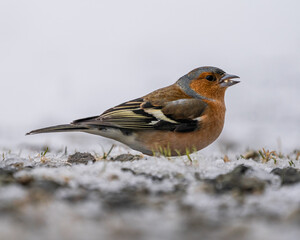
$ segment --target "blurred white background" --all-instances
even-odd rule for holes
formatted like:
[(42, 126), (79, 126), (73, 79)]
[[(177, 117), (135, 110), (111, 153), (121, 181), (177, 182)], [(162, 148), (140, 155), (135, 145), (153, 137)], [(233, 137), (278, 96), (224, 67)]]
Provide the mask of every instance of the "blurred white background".
[[(249, 1), (232, 0), (228, 1), (216, 0), (203, 1), (195, 0), (178, 1), (170, 0), (85, 1), (77, 0), (42, 1), (0, 0), (0, 107), (1, 111), (0, 126), (0, 140), (2, 145), (24, 143), (32, 141), (41, 142), (57, 141), (66, 135), (54, 134), (25, 137), (24, 133), (36, 128), (63, 123), (67, 123), (75, 119), (99, 114), (108, 108), (125, 101), (139, 97), (155, 89), (169, 85), (194, 68), (205, 65), (217, 66), (229, 73), (241, 76), (241, 83), (229, 89), (226, 96), (227, 110), (226, 123), (222, 134), (218, 141), (231, 141), (245, 147), (262, 147), (277, 148), (280, 140), (283, 149), (293, 149), (299, 147), (300, 99), (299, 89), (300, 63), (300, 1), (261, 0)], [(101, 141), (99, 137), (86, 137), (93, 141)]]

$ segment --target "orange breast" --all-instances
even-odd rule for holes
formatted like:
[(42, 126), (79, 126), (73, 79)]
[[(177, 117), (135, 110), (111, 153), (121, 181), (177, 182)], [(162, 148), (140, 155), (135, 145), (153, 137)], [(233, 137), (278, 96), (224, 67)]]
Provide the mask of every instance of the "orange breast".
[(201, 118), (200, 128), (196, 131), (183, 133), (178, 132), (162, 131), (142, 131), (137, 133), (137, 139), (148, 151), (153, 152), (158, 152), (172, 156), (180, 155), (184, 155), (187, 151), (191, 152), (200, 150), (204, 148), (210, 144), (217, 139), (223, 129), (225, 113), (225, 106), (223, 101), (216, 101), (212, 102), (208, 102), (209, 106)]

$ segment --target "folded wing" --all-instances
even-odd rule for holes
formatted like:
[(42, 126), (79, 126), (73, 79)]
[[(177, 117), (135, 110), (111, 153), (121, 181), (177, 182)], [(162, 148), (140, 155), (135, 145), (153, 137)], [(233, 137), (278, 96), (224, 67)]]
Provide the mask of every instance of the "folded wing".
[(160, 130), (182, 132), (186, 132), (193, 131), (200, 127), (200, 118), (203, 114), (206, 108), (207, 104), (200, 99), (183, 99), (172, 101), (163, 101), (158, 104), (155, 104), (148, 100), (141, 98), (140, 98), (126, 102), (110, 109), (109, 109), (99, 116), (76, 120), (71, 123), (74, 125), (83, 125), (93, 127), (106, 127), (118, 128), (128, 130)]

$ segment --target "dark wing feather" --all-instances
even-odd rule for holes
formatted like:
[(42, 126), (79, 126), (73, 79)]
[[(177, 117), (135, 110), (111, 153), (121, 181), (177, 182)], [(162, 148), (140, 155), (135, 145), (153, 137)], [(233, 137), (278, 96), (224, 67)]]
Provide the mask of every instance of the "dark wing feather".
[(99, 116), (76, 120), (71, 124), (82, 125), (90, 125), (102, 127), (104, 126), (132, 130), (149, 130), (153, 129), (170, 131), (185, 132), (192, 131), (199, 127), (197, 118), (202, 115), (207, 105), (206, 103), (199, 99), (184, 99), (173, 101), (160, 103), (155, 105), (150, 101), (145, 101), (142, 97), (119, 105), (110, 109), (109, 109)]
[(168, 117), (177, 121), (182, 122), (193, 120), (198, 117), (201, 116), (205, 109), (207, 105), (208, 104), (199, 99), (179, 99), (181, 100), (172, 101), (167, 104), (166, 105), (162, 110), (163, 113)]
[[(155, 116), (156, 114), (159, 121), (154, 125), (154, 129), (165, 130), (180, 132), (189, 132), (199, 128), (200, 126), (199, 124), (200, 122), (198, 118), (203, 114), (208, 104), (200, 99), (179, 99), (181, 100), (170, 101), (162, 105), (165, 106), (154, 106), (156, 105), (149, 106), (149, 109), (145, 108), (146, 103), (144, 106), (146, 112), (151, 113)], [(159, 113), (160, 111), (160, 115), (154, 113)]]
[(115, 127), (119, 128), (136, 130), (149, 129), (153, 129), (153, 125), (149, 124), (152, 121), (157, 120), (152, 115), (148, 114), (142, 110), (140, 106), (145, 101), (141, 98), (139, 98), (134, 100), (126, 102), (114, 107), (109, 109), (104, 112), (99, 116), (88, 118), (76, 120), (71, 123), (74, 124), (89, 125)]

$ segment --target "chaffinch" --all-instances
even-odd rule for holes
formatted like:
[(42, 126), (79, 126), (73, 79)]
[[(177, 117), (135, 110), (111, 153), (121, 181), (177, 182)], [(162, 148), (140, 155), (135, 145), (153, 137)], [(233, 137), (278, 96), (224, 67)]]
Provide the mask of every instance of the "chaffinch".
[(79, 131), (98, 135), (116, 140), (123, 143), (136, 150), (148, 155), (153, 155), (157, 153), (161, 153), (171, 156), (183, 155), (195, 151), (201, 150), (217, 139), (223, 128), (226, 108), (224, 101), (225, 90), (229, 87), (239, 82), (231, 79), (240, 78), (235, 75), (231, 75), (218, 68), (207, 66), (194, 69), (182, 77), (174, 84), (154, 91), (142, 97), (121, 104), (105, 111), (99, 116), (90, 117), (82, 119), (76, 120), (69, 124), (49, 127), (31, 131), (26, 135), (51, 132), (60, 132)]

